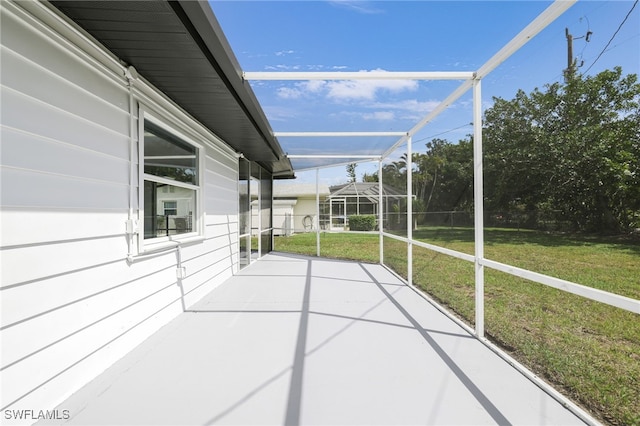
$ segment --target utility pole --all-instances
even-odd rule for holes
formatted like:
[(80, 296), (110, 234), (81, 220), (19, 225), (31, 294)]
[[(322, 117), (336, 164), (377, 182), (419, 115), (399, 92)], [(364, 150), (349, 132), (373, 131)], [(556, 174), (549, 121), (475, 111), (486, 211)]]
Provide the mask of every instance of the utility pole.
[[(568, 28), (565, 28), (565, 32), (567, 43), (567, 67), (564, 72), (565, 78), (565, 82), (568, 82), (574, 77), (577, 67), (576, 61), (573, 56), (573, 40), (576, 40), (584, 38), (586, 42), (590, 42), (590, 38), (593, 33), (589, 29), (584, 36), (574, 38), (570, 33)], [(582, 62), (580, 66), (582, 66)]]
[(565, 33), (567, 41), (567, 68), (565, 71), (565, 82), (567, 82), (574, 76), (575, 72), (575, 62), (573, 58), (573, 36), (569, 32), (568, 28), (565, 28)]

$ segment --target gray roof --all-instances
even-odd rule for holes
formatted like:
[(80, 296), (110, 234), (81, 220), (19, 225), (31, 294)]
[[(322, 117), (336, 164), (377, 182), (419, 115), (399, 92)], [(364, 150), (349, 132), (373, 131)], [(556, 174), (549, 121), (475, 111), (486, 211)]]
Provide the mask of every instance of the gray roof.
[[(370, 198), (377, 198), (379, 193), (379, 186), (378, 182), (352, 182), (346, 184), (338, 185), (330, 187), (331, 197), (358, 196), (364, 196)], [(403, 192), (388, 185), (383, 184), (383, 195), (391, 197), (396, 196), (400, 197), (404, 196)]]
[(293, 177), (292, 166), (274, 135), (265, 115), (248, 83), (243, 80), (241, 69), (212, 11), (207, 2), (183, 0), (173, 1), (162, 0), (100, 1), (55, 1), (51, 3), (126, 63), (134, 66), (140, 75), (163, 92), (186, 111), (248, 159), (258, 162), (277, 177)]

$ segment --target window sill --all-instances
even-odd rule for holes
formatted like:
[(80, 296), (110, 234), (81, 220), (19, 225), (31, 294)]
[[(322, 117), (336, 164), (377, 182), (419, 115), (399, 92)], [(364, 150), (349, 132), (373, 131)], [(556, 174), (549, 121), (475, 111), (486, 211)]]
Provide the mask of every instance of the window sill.
[(126, 258), (131, 263), (139, 260), (143, 260), (148, 258), (157, 256), (184, 246), (203, 242), (206, 237), (199, 235), (187, 237), (178, 239), (163, 241), (155, 243), (145, 244), (143, 250), (136, 255), (131, 255)]

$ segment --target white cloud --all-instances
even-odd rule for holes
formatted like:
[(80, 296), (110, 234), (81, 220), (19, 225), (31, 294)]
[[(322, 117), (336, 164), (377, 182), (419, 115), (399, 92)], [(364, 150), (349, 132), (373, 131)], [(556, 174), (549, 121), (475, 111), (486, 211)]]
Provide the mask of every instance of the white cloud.
[(293, 50), (283, 50), (281, 51), (275, 52), (275, 55), (278, 56), (282, 56), (289, 55), (295, 53), (295, 51)]
[(269, 65), (265, 66), (265, 69), (271, 71), (282, 71), (297, 70), (301, 69), (299, 65), (296, 65), (292, 66), (283, 64), (280, 64), (276, 65)]
[(392, 111), (377, 111), (372, 113), (364, 113), (360, 116), (365, 120), (374, 121), (390, 121), (396, 119), (396, 114)]
[(300, 90), (296, 88), (286, 87), (281, 87), (277, 89), (277, 95), (279, 98), (286, 99), (297, 99), (303, 96), (303, 92)]
[(380, 91), (387, 91), (395, 93), (405, 91), (412, 91), (418, 89), (418, 82), (410, 80), (348, 80), (344, 81), (332, 81), (326, 84), (329, 91), (327, 97), (337, 100), (374, 100)]
[[(322, 96), (335, 101), (373, 101), (383, 92), (399, 93), (405, 91), (414, 91), (418, 89), (419, 83), (414, 80), (345, 80), (335, 81), (312, 80), (303, 82), (296, 83), (292, 86), (281, 87), (277, 92), (279, 97), (287, 99), (291, 99), (300, 98), (304, 96)], [(298, 66), (292, 67), (281, 65), (269, 68), (278, 70), (293, 69), (298, 69)], [(374, 72), (385, 72), (379, 69)], [(365, 73), (368, 71), (360, 71)]]
[(425, 114), (430, 112), (434, 110), (441, 102), (436, 100), (423, 101), (419, 101), (415, 99), (411, 99), (409, 100), (404, 100), (397, 102), (379, 102), (369, 105), (370, 108), (381, 109), (388, 109), (401, 110), (405, 111)]
[(322, 91), (326, 86), (327, 82), (326, 81), (318, 80), (313, 80), (304, 82), (298, 84), (301, 90), (304, 90), (311, 93), (318, 93)]
[(277, 89), (277, 96), (283, 99), (296, 99), (301, 98), (305, 96), (317, 96), (318, 93), (321, 93), (326, 85), (326, 81), (316, 80), (311, 80), (313, 81), (308, 81), (296, 83), (292, 86), (287, 86), (281, 87)]
[(270, 106), (268, 105), (263, 107), (263, 109), (270, 121), (287, 121), (298, 118), (300, 111), (289, 108), (278, 106)]
[(332, 5), (353, 11), (363, 14), (376, 14), (383, 13), (384, 11), (374, 6), (374, 3), (370, 1), (360, 0), (331, 0), (328, 2)]

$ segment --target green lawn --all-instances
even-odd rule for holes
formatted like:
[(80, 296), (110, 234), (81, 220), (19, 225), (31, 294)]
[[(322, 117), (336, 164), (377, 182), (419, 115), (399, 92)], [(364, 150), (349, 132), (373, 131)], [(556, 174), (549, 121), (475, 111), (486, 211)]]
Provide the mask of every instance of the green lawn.
[[(487, 336), (531, 369), (606, 423), (618, 425), (640, 425), (640, 316), (500, 272), (485, 268), (485, 322)], [(532, 231), (488, 228), (485, 232), (485, 257), (640, 300), (640, 243), (623, 239), (556, 235)], [(414, 247), (413, 280), (419, 286), (469, 324), (474, 323), (474, 268), (472, 263), (436, 253), (419, 247)], [(375, 235), (322, 233), (321, 238), (321, 256), (377, 262), (379, 254), (379, 237)], [(427, 228), (414, 231), (414, 238), (466, 253), (473, 253), (473, 230), (464, 228)], [(288, 237), (276, 237), (275, 250), (316, 255), (316, 234), (301, 234)], [(406, 277), (406, 244), (390, 238), (384, 238), (385, 263)]]

